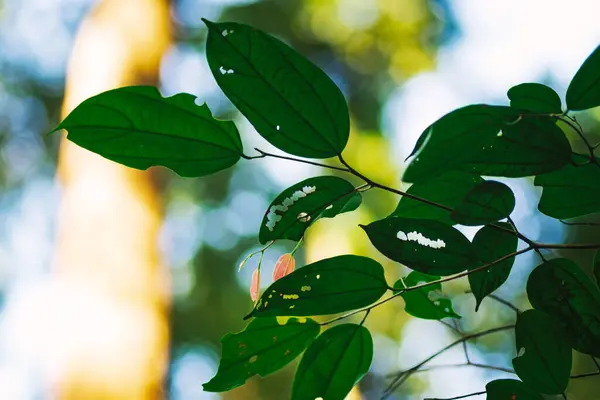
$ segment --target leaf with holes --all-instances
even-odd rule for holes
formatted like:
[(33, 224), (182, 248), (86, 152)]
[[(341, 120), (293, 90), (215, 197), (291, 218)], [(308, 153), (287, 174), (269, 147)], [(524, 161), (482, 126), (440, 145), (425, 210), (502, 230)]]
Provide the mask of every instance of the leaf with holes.
[[(490, 225), (486, 225), (477, 232), (472, 243), (481, 265), (485, 265), (517, 251), (518, 240), (517, 236)], [(476, 300), (476, 306), (475, 311), (478, 311), (482, 301), (485, 297), (501, 286), (508, 278), (514, 263), (515, 257), (511, 257), (499, 263), (468, 275), (469, 284)], [(507, 223), (495, 223), (498, 227), (512, 231), (511, 225)]]
[(472, 245), (464, 235), (454, 228), (438, 221), (421, 219), (413, 219), (394, 217), (390, 217), (372, 223), (366, 226), (359, 225), (364, 229), (375, 248), (387, 257), (412, 269), (426, 274), (446, 276), (463, 271), (473, 266), (476, 259)]
[(515, 198), (511, 189), (506, 185), (500, 182), (494, 181), (484, 181), (471, 189), (460, 203), (454, 209), (451, 214), (451, 218), (456, 222), (463, 225), (470, 226), (484, 225), (508, 217), (515, 207)]
[(516, 344), (518, 356), (512, 360), (515, 371), (521, 380), (529, 387), (540, 393), (549, 394), (563, 394), (569, 382), (572, 363), (572, 352), (570, 344), (562, 329), (552, 317), (540, 310), (527, 310), (518, 316), (515, 328)]
[(246, 318), (252, 317), (275, 316), (305, 316), (333, 314), (367, 306), (376, 301), (387, 291), (388, 287), (384, 277), (383, 267), (376, 261), (366, 257), (351, 255), (343, 255), (318, 261), (298, 269), (292, 273), (276, 281), (265, 290), (254, 309)]
[(282, 368), (293, 360), (308, 347), (320, 332), (320, 325), (312, 319), (302, 318), (260, 318), (250, 322), (244, 331), (234, 334), (227, 334), (221, 339), (222, 345), (222, 356), (216, 376), (203, 385), (204, 391), (215, 392), (227, 391), (242, 385), (251, 377), (257, 374), (263, 377)]
[[(484, 180), (480, 176), (466, 173), (461, 171), (449, 171), (437, 177), (413, 184), (406, 192), (411, 195), (437, 203), (452, 209), (458, 205), (471, 189)], [(407, 218), (428, 219), (437, 220), (453, 226), (456, 222), (451, 219), (449, 211), (419, 201), (406, 196), (402, 196), (395, 210), (390, 216), (394, 216)]]
[[(409, 314), (415, 317), (424, 319), (439, 320), (445, 318), (461, 318), (461, 316), (455, 313), (453, 309), (451, 300), (444, 296), (441, 283), (437, 283), (422, 288), (406, 292), (401, 294), (405, 302), (405, 311)], [(394, 289), (398, 290), (419, 285), (419, 284), (437, 281), (441, 277), (424, 274), (417, 271), (413, 271), (406, 277), (397, 281), (394, 285)]]
[(233, 166), (240, 158), (243, 152), (239, 134), (233, 122), (215, 120), (206, 104), (199, 106), (194, 103), (195, 96), (183, 93), (167, 98), (162, 97), (156, 88), (147, 86), (132, 86), (107, 91), (85, 100), (70, 113), (54, 131), (64, 129), (68, 131), (67, 139), (84, 148), (111, 160), (129, 167), (143, 170), (153, 166), (163, 166), (171, 169), (181, 176), (190, 177), (204, 176)]
[(540, 394), (529, 388), (521, 381), (510, 379), (500, 379), (489, 382), (486, 386), (486, 393), (487, 395), (486, 400), (544, 400)]
[(600, 357), (600, 292), (598, 288), (582, 270), (573, 261), (563, 258), (557, 258), (541, 264), (532, 271), (527, 281), (527, 293), (529, 300), (533, 307), (552, 315), (561, 325), (570, 339), (573, 348), (580, 352)]
[(573, 78), (568, 87), (566, 95), (567, 108), (570, 110), (583, 110), (595, 107), (600, 105), (600, 46), (598, 46), (588, 57), (583, 63)]
[(264, 244), (271, 240), (286, 239), (297, 241), (301, 239), (306, 229), (319, 218), (331, 218), (341, 213), (355, 210), (361, 203), (361, 195), (355, 191), (354, 186), (344, 179), (332, 176), (322, 176), (307, 179), (288, 188), (276, 197), (267, 210), (262, 221), (259, 233), (259, 241)]
[(343, 399), (368, 371), (373, 357), (373, 342), (370, 332), (364, 326), (355, 324), (343, 324), (328, 329), (311, 344), (304, 354), (298, 366), (294, 379), (291, 400)]
[(450, 169), (455, 169), (466, 161), (472, 154), (476, 154), (502, 129), (519, 118), (519, 111), (509, 107), (478, 104), (457, 109), (445, 115), (431, 125), (423, 132), (411, 154), (415, 156), (406, 169), (403, 176), (403, 182), (419, 182), (436, 176)]
[(594, 256), (593, 263), (593, 270), (597, 285), (600, 287), (600, 250), (597, 250)]
[(538, 207), (539, 211), (546, 215), (558, 219), (567, 219), (600, 212), (600, 167), (600, 158), (595, 158), (598, 165), (591, 163), (585, 164), (590, 158), (579, 154), (573, 154), (572, 160), (575, 165), (567, 164), (560, 169), (546, 174), (540, 175), (535, 178), (534, 185), (544, 187)]
[(511, 88), (507, 93), (511, 107), (535, 113), (546, 114), (557, 113), (562, 113), (562, 107), (559, 95), (551, 88), (545, 85), (538, 83), (522, 83)]
[(214, 23), (203, 19), (209, 30), (206, 46), (207, 60), (214, 77), (223, 92), (264, 138), (281, 150), (301, 157), (324, 158), (336, 156), (343, 151), (349, 136), (349, 113), (343, 94), (330, 78), (318, 67), (281, 41), (252, 27), (236, 23)]

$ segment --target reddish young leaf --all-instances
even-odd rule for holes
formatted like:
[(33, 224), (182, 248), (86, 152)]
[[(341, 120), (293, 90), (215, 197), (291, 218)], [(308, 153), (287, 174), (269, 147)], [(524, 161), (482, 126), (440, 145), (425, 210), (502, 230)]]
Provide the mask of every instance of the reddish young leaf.
[(252, 275), (252, 281), (250, 289), (250, 293), (252, 301), (256, 302), (259, 296), (260, 290), (260, 273), (259, 268), (255, 269)]
[(291, 253), (288, 253), (281, 255), (276, 264), (274, 268), (273, 275), (273, 282), (289, 274), (294, 271), (295, 267), (295, 259)]

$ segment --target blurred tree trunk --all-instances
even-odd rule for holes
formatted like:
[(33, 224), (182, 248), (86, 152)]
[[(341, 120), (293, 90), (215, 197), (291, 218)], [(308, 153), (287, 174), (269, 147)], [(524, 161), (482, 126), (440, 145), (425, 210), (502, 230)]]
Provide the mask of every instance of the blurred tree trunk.
[[(74, 287), (79, 295), (72, 298), (79, 306), (78, 322), (83, 328), (65, 332), (66, 356), (56, 379), (56, 397), (62, 399), (119, 399), (130, 400), (162, 398), (162, 382), (168, 359), (168, 276), (159, 259), (157, 248), (157, 235), (161, 220), (160, 204), (149, 173), (125, 168), (80, 148), (65, 140), (60, 148), (58, 174), (62, 189), (55, 278)], [(68, 71), (63, 116), (88, 97), (116, 87), (137, 84), (154, 84), (157, 80), (160, 58), (170, 42), (169, 4), (167, 0), (102, 0), (84, 21), (78, 32)]]

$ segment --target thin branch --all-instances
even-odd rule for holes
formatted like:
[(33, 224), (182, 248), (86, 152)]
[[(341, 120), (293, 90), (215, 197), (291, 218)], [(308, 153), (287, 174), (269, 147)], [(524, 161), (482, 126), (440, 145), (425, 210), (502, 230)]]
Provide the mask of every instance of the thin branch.
[(386, 398), (405, 382), (413, 373), (429, 362), (455, 346), (469, 340), (485, 336), (502, 331), (514, 329), (515, 325), (508, 325), (504, 326), (498, 327), (476, 333), (467, 335), (451, 343), (416, 365), (405, 371), (400, 372), (385, 390), (382, 400)]
[(594, 372), (586, 373), (575, 375), (570, 376), (571, 379), (576, 379), (588, 377), (592, 376), (596, 376), (600, 375), (600, 371), (598, 371)]
[(600, 249), (600, 243), (595, 243), (585, 244), (587, 243), (579, 244), (556, 244), (536, 243), (535, 246), (539, 249), (554, 249), (581, 250)]
[[(516, 374), (514, 370), (506, 368), (500, 367), (484, 364), (469, 362), (471, 363), (463, 363), (451, 364), (437, 365), (420, 369), (411, 373), (416, 374), (435, 370), (444, 369), (459, 368), (470, 367), (484, 369), (499, 371), (514, 374)], [(387, 377), (395, 376), (391, 374)]]
[(448, 398), (426, 398), (423, 400), (456, 400), (471, 397), (479, 395), (483, 395), (486, 394), (486, 391), (481, 391), (483, 392), (477, 392), (459, 396)]
[(593, 226), (597, 227), (600, 226), (600, 223), (596, 222), (569, 222), (561, 220), (558, 220), (563, 224), (569, 226)]
[(490, 293), (487, 297), (496, 301), (500, 303), (513, 310), (517, 315), (521, 313), (520, 309), (510, 302), (498, 296), (491, 294)]
[[(570, 126), (580, 137), (583, 141), (588, 150), (589, 154), (589, 161), (599, 167), (600, 165), (596, 159), (594, 152), (594, 148), (585, 136), (583, 129), (575, 117), (564, 116), (566, 117), (558, 119)], [(572, 120), (575, 124), (571, 123)]]
[(351, 171), (346, 168), (324, 164), (302, 159), (298, 158), (280, 155), (266, 152), (256, 148), (254, 149), (261, 154), (254, 156), (249, 156), (242, 153), (242, 157), (247, 160), (259, 159), (263, 158), (268, 157), (287, 160), (321, 167), (336, 170), (350, 173)]
[(599, 373), (600, 371), (600, 365), (594, 356), (590, 356), (592, 360), (598, 371)]

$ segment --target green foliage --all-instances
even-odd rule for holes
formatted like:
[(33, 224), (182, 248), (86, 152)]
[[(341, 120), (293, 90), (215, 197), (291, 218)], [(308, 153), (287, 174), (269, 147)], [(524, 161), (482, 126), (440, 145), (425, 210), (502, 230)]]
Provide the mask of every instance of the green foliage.
[(556, 258), (540, 265), (533, 270), (529, 277), (527, 284), (527, 292), (529, 300), (534, 308), (544, 311), (556, 318), (568, 335), (575, 350), (596, 356), (600, 356), (600, 292), (598, 288), (582, 270), (573, 261), (563, 258)]
[(351, 255), (344, 255), (318, 261), (301, 268), (275, 282), (267, 288), (248, 317), (281, 316), (289, 315), (294, 316), (324, 315), (337, 313), (364, 307), (378, 300), (388, 289), (382, 267), (378, 262), (366, 257)]
[[(515, 252), (518, 244), (518, 239), (516, 235), (509, 233), (513, 230), (509, 223), (496, 223), (495, 226), (486, 225), (477, 232), (472, 242), (479, 260), (484, 265), (492, 262)], [(498, 288), (507, 280), (514, 262), (515, 258), (511, 257), (497, 264), (476, 272), (472, 273), (468, 276), (470, 287), (476, 299), (476, 312), (484, 298)], [(496, 228), (502, 227), (504, 230)]]
[[(600, 212), (600, 161), (576, 119), (563, 112), (559, 95), (552, 89), (539, 83), (523, 83), (508, 90), (510, 106), (475, 104), (452, 111), (430, 125), (419, 137), (402, 180), (413, 184), (406, 192), (376, 182), (356, 171), (342, 156), (350, 131), (349, 111), (341, 91), (321, 69), (278, 39), (249, 26), (235, 23), (215, 23), (205, 20), (208, 30), (206, 49), (209, 67), (222, 91), (265, 139), (281, 150), (299, 157), (320, 158), (337, 157), (341, 167), (263, 152), (253, 158), (244, 154), (240, 137), (233, 122), (214, 119), (207, 105), (196, 105), (194, 96), (183, 93), (164, 99), (154, 87), (126, 87), (104, 92), (81, 103), (54, 130), (67, 129), (69, 140), (108, 159), (133, 168), (166, 167), (185, 177), (200, 177), (231, 167), (241, 159), (272, 157), (315, 165), (352, 175), (364, 183), (358, 187), (337, 176), (317, 176), (295, 184), (276, 197), (265, 212), (259, 231), (259, 241), (266, 246), (254, 254), (261, 253), (252, 291), (257, 294), (262, 255), (274, 242), (287, 239), (298, 243), (288, 258), (300, 247), (307, 228), (317, 220), (357, 209), (363, 201), (360, 192), (375, 188), (402, 196), (391, 216), (361, 226), (376, 249), (385, 256), (413, 270), (389, 288), (381, 265), (371, 258), (345, 254), (306, 265), (287, 275), (287, 268), (274, 274), (279, 278), (268, 287), (245, 318), (254, 318), (242, 332), (222, 337), (222, 356), (216, 376), (204, 385), (206, 391), (226, 391), (242, 385), (252, 376), (271, 374), (304, 353), (296, 371), (291, 397), (295, 400), (341, 400), (368, 371), (374, 354), (371, 335), (363, 324), (372, 309), (402, 296), (407, 314), (426, 319), (462, 318), (453, 311), (451, 299), (442, 293), (442, 282), (467, 277), (478, 309), (483, 299), (506, 282), (516, 257), (535, 249), (544, 262), (532, 271), (527, 281), (527, 294), (533, 309), (520, 314), (518, 308), (500, 297), (493, 298), (517, 312), (515, 373), (523, 380), (495, 380), (486, 385), (487, 400), (542, 400), (541, 394), (563, 394), (571, 378), (600, 375), (600, 371), (571, 377), (571, 349), (600, 357), (600, 288), (572, 261), (563, 257), (546, 260), (542, 249), (596, 249), (592, 271), (600, 285), (600, 244), (543, 244), (523, 235), (508, 217), (515, 207), (515, 197), (509, 186), (481, 176), (535, 177), (535, 184), (543, 189), (538, 209), (549, 217), (564, 219)], [(567, 110), (583, 110), (600, 105), (600, 47), (583, 63), (566, 92)], [(458, 343), (514, 327), (507, 325), (466, 336), (413, 368), (394, 376), (387, 395), (425, 364)], [(574, 129), (589, 149), (587, 155), (574, 153), (561, 125)], [(320, 334), (320, 328), (348, 318), (362, 313), (362, 323), (336, 325)], [(455, 225), (483, 226), (470, 242)], [(306, 317), (344, 313), (320, 324)], [(517, 251), (519, 239), (528, 246)], [(382, 299), (390, 288), (392, 295)]]
[(545, 85), (537, 83), (523, 83), (510, 88), (507, 94), (510, 101), (510, 106), (514, 108), (534, 113), (547, 114), (555, 113), (559, 114), (563, 111), (559, 95), (551, 88)]
[(222, 339), (222, 356), (217, 374), (213, 379), (203, 385), (204, 390), (215, 392), (227, 391), (244, 384), (247, 379), (257, 374), (263, 377), (280, 369), (292, 361), (308, 347), (320, 332), (320, 325), (313, 320), (305, 318), (291, 318), (287, 320), (273, 317), (252, 320), (245, 330), (236, 334), (227, 334)]
[(511, 189), (504, 184), (496, 181), (485, 181), (478, 184), (469, 191), (462, 200), (454, 209), (451, 214), (452, 219), (458, 223), (467, 226), (473, 226), (484, 225), (508, 217), (515, 207), (515, 198)]
[(356, 383), (368, 372), (373, 356), (373, 343), (369, 331), (361, 325), (353, 324), (342, 324), (329, 329), (319, 336), (306, 351), (302, 358), (297, 370), (292, 389), (291, 400), (314, 400), (318, 398), (327, 399), (344, 399)]
[[(415, 317), (425, 319), (439, 320), (445, 318), (461, 318), (461, 316), (455, 313), (453, 309), (451, 300), (445, 297), (442, 292), (442, 287), (441, 283), (437, 283), (413, 291), (409, 291), (401, 294), (405, 302), (405, 311), (409, 314)], [(434, 282), (441, 278), (438, 276), (427, 275), (414, 270), (406, 277), (397, 281), (394, 285), (394, 289), (399, 290), (425, 283)]]
[(517, 380), (507, 379), (500, 379), (489, 382), (486, 386), (487, 400), (543, 400), (542, 396), (526, 386), (523, 382)]
[(206, 46), (207, 60), (214, 77), (225, 94), (243, 115), (252, 123), (258, 133), (279, 149), (291, 154), (303, 157), (326, 158), (338, 155), (343, 151), (349, 136), (349, 112), (342, 93), (329, 77), (315, 65), (279, 40), (251, 27), (235, 23), (214, 23), (203, 19), (209, 30)]
[(355, 191), (354, 186), (344, 179), (331, 176), (321, 176), (307, 179), (292, 186), (278, 195), (268, 208), (262, 221), (259, 234), (259, 241), (264, 244), (271, 240), (286, 239), (297, 241), (302, 238), (306, 229), (319, 218), (332, 218), (341, 213), (352, 211), (359, 207), (361, 203), (361, 195)]
[(136, 169), (145, 169), (157, 165), (168, 167), (180, 175), (187, 177), (196, 177), (210, 174), (233, 166), (240, 158), (243, 152), (239, 134), (234, 124), (229, 121), (220, 121), (213, 118), (207, 105), (196, 106), (194, 96), (182, 93), (169, 98), (163, 98), (154, 87), (141, 86), (137, 87), (125, 87), (108, 91), (87, 99), (73, 110), (55, 130), (64, 129), (68, 131), (68, 139), (80, 146), (111, 160)]
[(541, 311), (535, 310), (528, 310), (518, 316), (515, 328), (516, 344), (518, 356), (512, 360), (514, 368), (519, 377), (527, 386), (540, 393), (549, 394), (563, 394), (569, 381), (572, 362), (572, 351), (568, 340), (559, 325), (552, 317)]
[(446, 276), (468, 269), (475, 261), (475, 254), (471, 243), (461, 232), (450, 226), (434, 220), (400, 218), (396, 217), (390, 217), (362, 227), (366, 232), (373, 245), (383, 254), (394, 261), (401, 263), (414, 270), (427, 274)]

